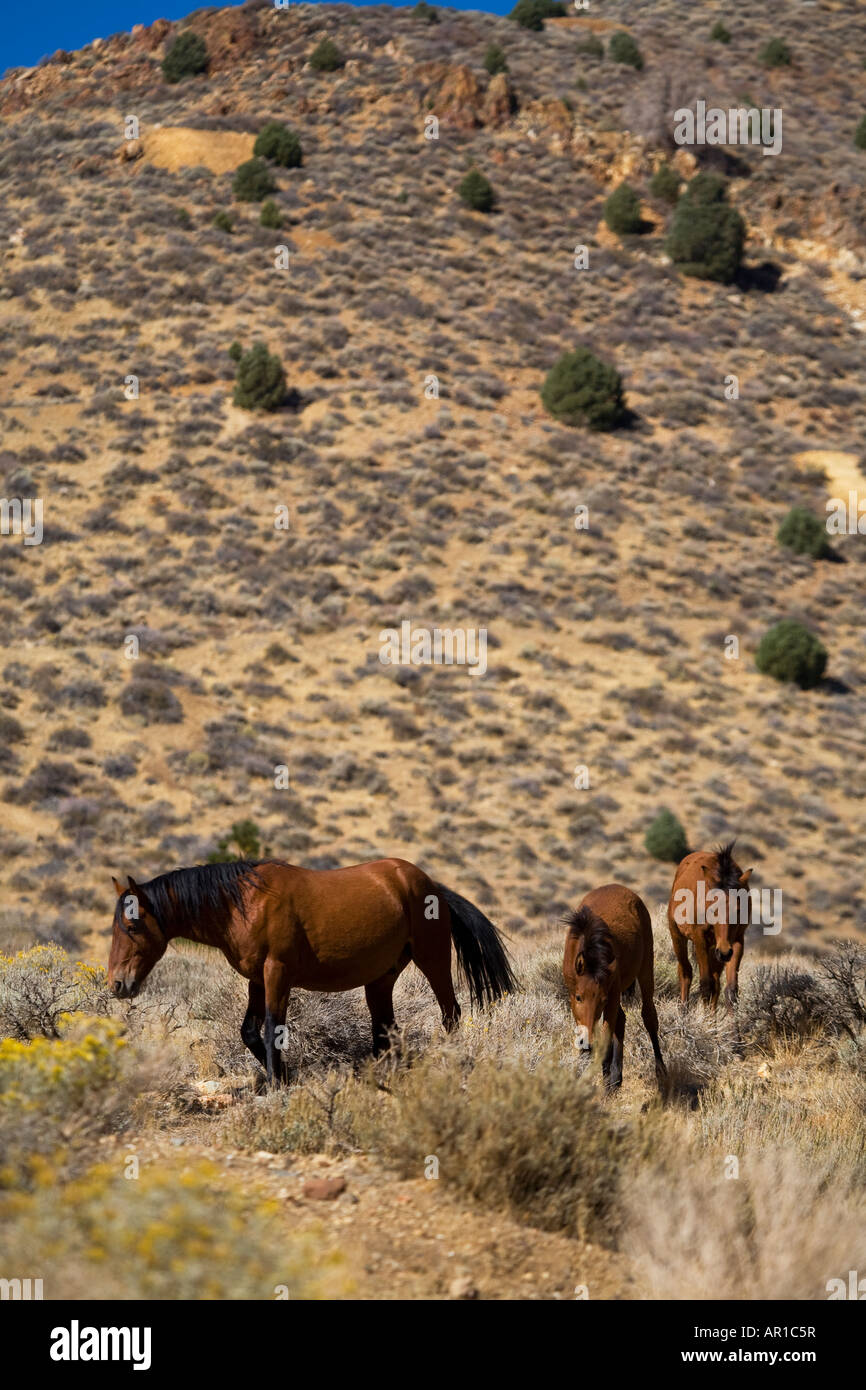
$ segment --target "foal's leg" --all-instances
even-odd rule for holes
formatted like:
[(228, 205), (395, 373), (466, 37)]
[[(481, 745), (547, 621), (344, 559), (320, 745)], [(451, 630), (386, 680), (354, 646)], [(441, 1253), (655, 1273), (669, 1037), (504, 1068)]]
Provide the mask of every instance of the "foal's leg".
[[(608, 1093), (622, 1086), (623, 1050), (626, 1016), (617, 996), (615, 1003), (616, 1013), (613, 1020), (611, 1041), (602, 1065), (603, 1076)], [(605, 1021), (610, 1025), (609, 1010), (605, 1010)]]
[(738, 1002), (738, 972), (743, 953), (744, 941), (734, 941), (732, 945), (732, 957), (726, 964), (726, 984), (725, 995), (726, 1007), (730, 1013), (734, 1010)]
[(266, 1011), (264, 986), (250, 980), (248, 995), (248, 1007), (241, 1028), (241, 1039), (262, 1067), (267, 1067), (266, 1052), (260, 1034)]
[(666, 1069), (659, 1043), (658, 1026), (658, 1017), (652, 994), (651, 984), (646, 992), (642, 988), (642, 1002), (641, 1015), (654, 1052), (656, 1075), (660, 1085), (667, 1075)]
[(288, 1060), (277, 1031), (284, 1028), (290, 991), (290, 983), (286, 967), (269, 957), (264, 966), (265, 1000), (266, 1008), (265, 1012), (264, 1041), (268, 1082), (273, 1086), (281, 1082), (288, 1084), (289, 1078)]
[(695, 933), (694, 941), (695, 955), (700, 977), (700, 993), (702, 1001), (707, 1007), (712, 1007), (714, 1002), (713, 995), (713, 980), (710, 959), (710, 951), (703, 931), (699, 930)]
[(687, 1008), (693, 973), (688, 951), (688, 938), (670, 921), (669, 926), (674, 953), (677, 961), (681, 1004), (683, 1008)]

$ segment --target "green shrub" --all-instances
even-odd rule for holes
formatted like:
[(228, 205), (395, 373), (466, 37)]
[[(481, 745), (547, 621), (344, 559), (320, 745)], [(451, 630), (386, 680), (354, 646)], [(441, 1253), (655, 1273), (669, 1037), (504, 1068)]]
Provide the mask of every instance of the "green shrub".
[(273, 121), (263, 127), (256, 139), (253, 151), (254, 156), (264, 158), (284, 167), (294, 168), (302, 165), (302, 149), (300, 139), (296, 132), (280, 122)]
[(627, 415), (621, 379), (615, 369), (602, 361), (586, 348), (580, 347), (573, 351), (563, 353), (548, 373), (541, 391), (542, 402), (549, 413), (567, 425), (576, 426), (585, 425), (597, 430), (610, 430), (621, 424)]
[(440, 23), (440, 17), (437, 9), (427, 3), (427, 0), (420, 0), (411, 11), (414, 18), (425, 21), (429, 24)]
[(759, 55), (761, 63), (766, 67), (777, 67), (790, 65), (792, 61), (792, 54), (786, 42), (780, 38), (774, 38), (768, 42)]
[(638, 70), (643, 69), (643, 59), (637, 44), (631, 35), (624, 31), (620, 31), (613, 35), (610, 41), (608, 51), (609, 55), (614, 61), (631, 66)]
[(710, 39), (719, 42), (726, 44), (731, 41), (731, 35), (724, 25), (721, 20), (717, 20), (710, 32)]
[(274, 229), (279, 228), (282, 224), (282, 217), (278, 205), (272, 200), (268, 199), (263, 203), (260, 214), (260, 224), (265, 227)]
[(276, 185), (267, 164), (262, 159), (254, 158), (241, 164), (236, 171), (233, 183), (233, 196), (240, 201), (259, 202), (276, 189)]
[(208, 856), (207, 863), (221, 863), (242, 860), (259, 860), (267, 857), (267, 851), (262, 849), (260, 828), (250, 819), (244, 819), (233, 824), (229, 833), (218, 841), (217, 849)]
[(243, 355), (243, 349), (240, 343), (237, 340), (233, 341), (228, 350), (228, 354), (235, 362), (239, 362)]
[(706, 172), (699, 172), (690, 181), (687, 186), (686, 195), (691, 206), (706, 205), (725, 202), (727, 197), (727, 183), (721, 176)]
[(584, 39), (578, 42), (576, 46), (576, 52), (581, 55), (599, 59), (603, 57), (604, 53), (604, 47), (602, 41), (594, 34), (590, 34)]
[(640, 199), (635, 191), (626, 183), (621, 183), (605, 201), (603, 212), (605, 223), (611, 230), (620, 235), (641, 232), (644, 225), (642, 216)]
[(523, 27), (538, 32), (543, 30), (545, 17), (562, 17), (565, 13), (564, 6), (551, 0), (518, 0), (508, 17)]
[(672, 228), (666, 243), (667, 253), (683, 274), (729, 284), (735, 279), (741, 263), (745, 238), (745, 225), (739, 213), (727, 202), (724, 181), (712, 175), (698, 174), (688, 185), (677, 205)]
[(811, 689), (822, 679), (829, 655), (820, 640), (802, 624), (793, 619), (783, 619), (767, 631), (761, 641), (754, 660), (759, 671), (781, 681), (794, 683), (803, 689)]
[(862, 149), (866, 148), (866, 115), (864, 115), (856, 127), (854, 135), (854, 142), (855, 146)]
[(198, 35), (190, 31), (185, 31), (176, 38), (167, 51), (161, 66), (166, 81), (170, 83), (180, 82), (184, 78), (205, 71), (208, 65), (208, 55), (205, 41)]
[(673, 168), (667, 164), (662, 164), (652, 176), (649, 187), (652, 195), (671, 204), (676, 204), (679, 197), (679, 192), (682, 180)]
[(330, 38), (323, 38), (310, 55), (309, 61), (312, 68), (317, 71), (324, 72), (336, 71), (344, 65), (344, 59), (336, 45)]
[(688, 846), (684, 829), (675, 815), (666, 809), (661, 811), (648, 828), (644, 841), (647, 852), (655, 858), (665, 862), (679, 863), (688, 853)]
[(231, 233), (233, 229), (232, 219), (227, 212), (220, 210), (214, 216), (212, 223), (213, 226), (227, 233)]
[(486, 177), (478, 170), (473, 168), (465, 176), (458, 187), (458, 195), (465, 204), (474, 210), (486, 213), (492, 210), (496, 201), (494, 189)]
[(483, 62), (486, 70), (491, 76), (508, 71), (508, 63), (503, 49), (497, 43), (490, 43), (486, 50)]
[(234, 404), (246, 409), (277, 410), (284, 401), (286, 390), (285, 372), (279, 359), (268, 352), (264, 344), (258, 343), (245, 353), (238, 362), (233, 399)]
[(815, 558), (821, 558), (827, 555), (830, 549), (825, 522), (803, 506), (795, 506), (788, 513), (779, 526), (776, 538), (779, 544), (800, 554), (808, 554)]

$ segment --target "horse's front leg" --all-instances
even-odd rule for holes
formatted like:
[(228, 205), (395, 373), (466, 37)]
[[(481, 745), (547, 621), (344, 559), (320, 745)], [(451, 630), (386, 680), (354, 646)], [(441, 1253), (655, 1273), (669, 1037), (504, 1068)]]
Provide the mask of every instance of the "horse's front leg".
[(250, 980), (248, 994), (248, 1007), (241, 1028), (241, 1039), (263, 1069), (267, 1067), (266, 1051), (261, 1038), (261, 1031), (266, 1011), (264, 986)]
[(603, 1066), (603, 1074), (607, 1092), (615, 1091), (622, 1085), (623, 1051), (626, 1017), (620, 1003), (620, 996), (618, 992), (614, 997), (609, 997), (604, 1015), (605, 1025), (610, 1039)]
[(718, 988), (718, 980), (714, 982), (710, 959), (710, 952), (712, 944), (708, 943), (705, 933), (697, 930), (693, 939), (696, 961), (699, 970), (700, 982), (700, 996), (705, 1006), (714, 1008), (716, 1003)]
[(268, 1083), (272, 1085), (289, 1083), (289, 1071), (286, 1053), (286, 1033), (285, 1022), (291, 987), (287, 969), (282, 963), (269, 958), (264, 967), (265, 1019), (264, 1028), (264, 1049)]
[(725, 1003), (729, 1012), (733, 1012), (738, 1002), (738, 974), (744, 946), (742, 941), (732, 942), (732, 955), (725, 968), (726, 974)]

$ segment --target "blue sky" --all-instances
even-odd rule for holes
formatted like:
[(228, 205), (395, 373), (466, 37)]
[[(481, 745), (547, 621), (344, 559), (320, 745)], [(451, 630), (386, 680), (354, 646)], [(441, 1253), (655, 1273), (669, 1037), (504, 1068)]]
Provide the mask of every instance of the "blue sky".
[[(129, 30), (137, 23), (149, 24), (159, 17), (175, 20), (200, 7), (195, 0), (77, 0), (65, 0), (6, 0), (0, 20), (0, 74), (10, 67), (30, 66), (59, 49), (76, 50), (93, 39)], [(483, 10), (504, 13), (513, 7), (514, 0), (451, 0), (451, 8)]]

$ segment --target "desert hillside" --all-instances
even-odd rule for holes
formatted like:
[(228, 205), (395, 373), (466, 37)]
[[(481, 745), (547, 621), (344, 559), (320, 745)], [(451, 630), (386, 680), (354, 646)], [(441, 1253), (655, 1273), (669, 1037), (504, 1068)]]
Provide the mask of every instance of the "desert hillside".
[[(830, 499), (866, 498), (862, 425), (866, 403), (866, 151), (854, 136), (866, 108), (864, 7), (847, 2), (721, 8), (698, 0), (610, 0), (532, 31), (505, 17), (441, 10), (259, 2), (119, 33), (0, 79), (0, 498), (42, 502), (42, 541), (0, 534), (0, 1032), (0, 1077), (19, 1078), (53, 1047), (77, 1079), (78, 1118), (59, 1108), (31, 1133), (7, 1115), (7, 1138), (78, 1186), (64, 1209), (100, 1212), (88, 1163), (140, 1156), (155, 1230), (165, 1209), (161, 1173), (178, 1148), (191, 1155), (188, 1238), (216, 1183), (229, 1192), (219, 1239), (279, 1216), (289, 1247), (262, 1235), (259, 1264), (213, 1285), (167, 1279), (160, 1247), (125, 1297), (261, 1297), (283, 1280), (294, 1296), (571, 1298), (585, 1284), (593, 1297), (822, 1297), (825, 1280), (866, 1257), (844, 1241), (862, 1225), (863, 977), (866, 761), (865, 534), (830, 535), (825, 554), (796, 553), (776, 538), (792, 507), (825, 519)], [(300, 1087), (261, 1097), (237, 1031), (245, 1005), (241, 982), (208, 953), (174, 949), (128, 1012), (103, 992), (116, 874), (138, 878), (242, 851), (321, 869), (396, 854), (475, 901), (510, 938), (525, 989), (443, 1042), (424, 981), (402, 979), (397, 1017), (419, 1069), (370, 1063), (362, 998), (292, 1001)], [(562, 911), (611, 879), (633, 887), (654, 911), (662, 1034), (672, 1081), (661, 1108), (638, 1012), (630, 1012), (620, 1113), (601, 1103), (591, 1068), (577, 1079), (559, 970)], [(648, 853), (644, 835), (663, 809), (675, 813), (692, 848), (733, 840), (756, 885), (783, 891), (783, 931), (748, 936), (739, 1037), (727, 1018), (679, 1014), (670, 948), (660, 913), (674, 865)], [(666, 167), (683, 188), (699, 173), (720, 175), (747, 228), (743, 264), (729, 284), (683, 274), (667, 252), (676, 211), (655, 176)], [(568, 424), (547, 410), (540, 391), (558, 357), (586, 347), (621, 375), (628, 417), (609, 432)], [(687, 1236), (705, 1188), (701, 1167), (734, 1153), (745, 1163), (744, 1204), (788, 1196), (758, 1237), (718, 1190), (730, 1265), (714, 1284), (711, 1249)], [(783, 111), (782, 148), (675, 146), (672, 113), (699, 100)], [(382, 632), (402, 626), (486, 632), (486, 666), (382, 664)], [(806, 626), (828, 653), (823, 678), (802, 689), (755, 666), (762, 637), (785, 618)], [(235, 175), (269, 122), (297, 133), (302, 161), (267, 164), (268, 197), (238, 198)], [(260, 343), (283, 364), (287, 389), (273, 409), (249, 409), (235, 397), (245, 354)], [(678, 1149), (693, 1145), (695, 1183), (651, 1226), (640, 1201)], [(94, 1284), (72, 1230), (56, 1267), (61, 1296), (112, 1296), (121, 1262)], [(64, 1215), (29, 1196), (0, 1251), (36, 1250)], [(625, 181), (640, 200), (641, 231), (620, 235), (607, 224), (605, 201)], [(185, 33), (207, 46), (204, 70), (168, 82), (162, 61)], [(809, 1207), (827, 1241), (782, 1255), (795, 1214)], [(472, 168), (492, 184), (493, 207), (473, 209), (457, 191)], [(642, 1171), (628, 1210), (608, 1203), (629, 1163)], [(537, 1157), (515, 1176), (490, 1134)], [(642, 63), (616, 61), (609, 43), (626, 33)], [(567, 1129), (596, 1136), (573, 1167)], [(442, 1152), (444, 1184), (426, 1182), (424, 1157)], [(760, 56), (778, 38), (788, 55), (774, 66)], [(323, 39), (336, 47), (333, 63), (310, 62)], [(451, 1096), (467, 1095), (447, 1144)]]

